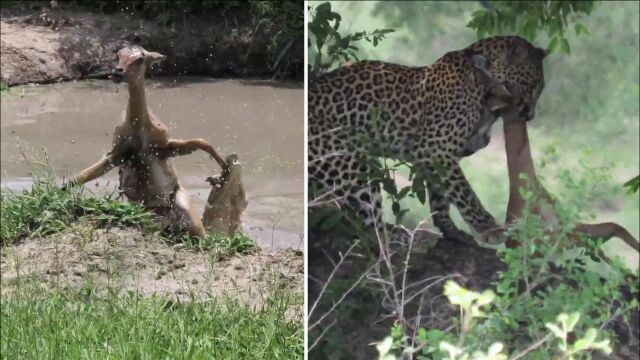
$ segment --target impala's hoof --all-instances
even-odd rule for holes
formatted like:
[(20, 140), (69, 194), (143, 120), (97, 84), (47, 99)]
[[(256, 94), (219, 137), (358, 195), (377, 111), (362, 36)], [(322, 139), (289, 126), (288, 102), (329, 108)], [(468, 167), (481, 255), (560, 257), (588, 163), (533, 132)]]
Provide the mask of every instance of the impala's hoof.
[(476, 236), (478, 242), (495, 245), (504, 243), (508, 239), (505, 233), (505, 229), (502, 227), (497, 227), (492, 229), (491, 229), (481, 233)]

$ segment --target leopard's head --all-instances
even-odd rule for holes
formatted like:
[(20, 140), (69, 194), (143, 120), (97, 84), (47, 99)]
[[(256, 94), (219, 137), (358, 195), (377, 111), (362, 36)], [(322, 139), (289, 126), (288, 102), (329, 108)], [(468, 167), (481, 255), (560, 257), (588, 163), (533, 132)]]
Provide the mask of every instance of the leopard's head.
[(490, 64), (490, 75), (497, 80), (507, 84), (515, 97), (519, 99), (519, 115), (521, 119), (528, 121), (534, 118), (537, 101), (544, 87), (543, 60), (547, 54), (545, 50), (535, 47), (524, 39), (514, 36), (500, 36), (482, 40), (472, 45), (468, 49), (481, 54), (487, 58)]

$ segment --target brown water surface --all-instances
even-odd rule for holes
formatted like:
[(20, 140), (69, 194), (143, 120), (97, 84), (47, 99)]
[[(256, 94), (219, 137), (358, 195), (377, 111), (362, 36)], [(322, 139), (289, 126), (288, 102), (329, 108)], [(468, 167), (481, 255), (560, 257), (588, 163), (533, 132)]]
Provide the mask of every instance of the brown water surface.
[[(301, 83), (276, 82), (261, 80), (219, 80), (189, 77), (179, 79), (147, 79), (147, 100), (150, 108), (169, 128), (173, 138), (205, 138), (222, 154), (237, 152), (243, 164), (243, 177), (249, 203), (243, 218), (243, 229), (263, 247), (302, 249), (304, 176), (303, 143), (303, 87)], [(24, 159), (21, 150), (31, 158), (37, 149), (45, 148), (57, 174), (63, 176), (83, 169), (98, 160), (110, 147), (114, 128), (122, 120), (127, 101), (127, 85), (101, 81), (84, 81), (45, 85), (31, 85), (15, 87), (1, 97), (1, 187), (20, 189), (30, 187), (30, 166)], [(205, 181), (206, 177), (220, 172), (217, 164), (204, 153), (200, 152), (174, 160), (181, 182), (189, 191), (200, 214), (210, 189)], [(104, 177), (84, 185), (90, 189), (114, 189), (117, 185), (117, 170), (113, 170)]]

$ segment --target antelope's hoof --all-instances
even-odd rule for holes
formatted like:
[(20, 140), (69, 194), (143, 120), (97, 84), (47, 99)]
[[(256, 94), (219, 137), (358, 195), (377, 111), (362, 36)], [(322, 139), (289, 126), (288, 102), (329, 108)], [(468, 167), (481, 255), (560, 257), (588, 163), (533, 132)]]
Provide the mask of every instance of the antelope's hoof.
[(498, 227), (488, 230), (477, 235), (478, 242), (489, 244), (500, 244), (504, 243), (507, 239), (505, 232), (506, 229), (502, 227)]

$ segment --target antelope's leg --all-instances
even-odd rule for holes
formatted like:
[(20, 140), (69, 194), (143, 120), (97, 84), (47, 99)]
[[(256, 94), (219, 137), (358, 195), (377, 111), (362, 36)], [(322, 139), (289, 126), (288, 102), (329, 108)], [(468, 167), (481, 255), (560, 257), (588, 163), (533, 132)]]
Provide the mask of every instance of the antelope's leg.
[(595, 224), (578, 224), (575, 229), (578, 232), (584, 233), (590, 236), (600, 238), (604, 241), (606, 241), (613, 237), (621, 238), (625, 243), (633, 248), (640, 253), (640, 243), (623, 227), (615, 223), (609, 222), (605, 223)]
[(206, 234), (204, 227), (200, 218), (196, 215), (186, 190), (180, 186), (175, 195), (175, 203), (172, 207), (173, 216), (180, 220), (180, 225), (187, 229), (191, 235), (201, 238), (205, 238)]
[(78, 184), (82, 184), (95, 179), (103, 175), (115, 167), (115, 165), (111, 155), (107, 154), (100, 160), (94, 164), (87, 168), (83, 170), (71, 179), (68, 185)]
[(197, 150), (201, 150), (206, 152), (212, 156), (224, 170), (226, 164), (224, 160), (206, 140), (198, 138), (198, 139), (183, 140), (171, 139), (170, 138), (166, 146), (159, 154), (159, 156), (179, 156), (191, 154)]
[[(556, 202), (537, 178), (531, 154), (526, 123), (519, 121), (504, 121), (504, 131), (510, 186), (506, 223), (512, 223), (522, 216), (522, 212), (525, 206), (525, 199), (520, 195), (519, 188), (524, 187), (528, 189), (533, 189), (539, 193), (537, 197), (538, 200), (544, 199), (551, 203)], [(610, 222), (597, 224), (578, 224), (575, 228), (575, 232), (583, 233), (606, 241), (616, 236), (640, 253), (640, 244), (623, 226)], [(538, 205), (533, 208), (545, 221), (558, 221), (555, 213), (545, 213)], [(520, 173), (527, 174), (527, 182), (520, 178)], [(509, 247), (517, 245), (512, 242)]]

